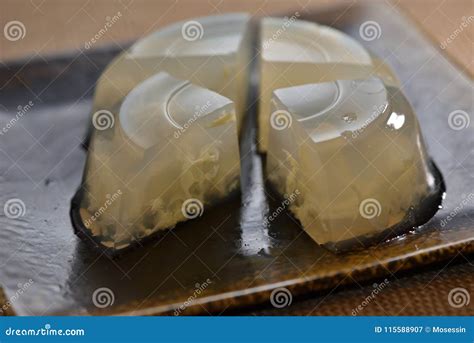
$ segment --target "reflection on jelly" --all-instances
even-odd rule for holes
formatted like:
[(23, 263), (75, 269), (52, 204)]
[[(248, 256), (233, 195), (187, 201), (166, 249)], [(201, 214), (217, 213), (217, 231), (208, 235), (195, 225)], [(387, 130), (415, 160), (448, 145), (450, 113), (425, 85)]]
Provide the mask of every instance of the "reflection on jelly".
[(390, 116), (386, 124), (391, 128), (397, 130), (404, 126), (405, 120), (405, 115), (403, 114), (398, 114), (395, 112), (393, 112)]

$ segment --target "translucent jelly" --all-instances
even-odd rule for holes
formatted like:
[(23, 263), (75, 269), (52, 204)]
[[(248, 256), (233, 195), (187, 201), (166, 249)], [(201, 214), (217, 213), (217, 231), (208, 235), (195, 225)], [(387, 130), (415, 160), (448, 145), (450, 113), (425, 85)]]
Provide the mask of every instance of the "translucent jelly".
[(310, 22), (299, 20), (289, 23), (287, 19), (277, 18), (264, 18), (261, 23), (260, 40), (261, 53), (260, 60), (260, 77), (259, 128), (259, 148), (260, 152), (266, 152), (268, 147), (269, 121), (271, 113), (271, 107), (270, 103), (273, 91), (277, 89), (312, 83), (331, 81), (341, 79), (363, 78), (375, 73), (379, 73), (390, 82), (396, 82), (391, 73), (380, 61), (373, 59), (365, 49), (352, 38), (337, 30)]
[(343, 80), (278, 89), (274, 93), (271, 103), (273, 114), (269, 136), (269, 149), (267, 155), (267, 176), (274, 188), (281, 194), (300, 194), (290, 205), (290, 210), (301, 223), (305, 231), (317, 242), (336, 250), (361, 245), (376, 237), (389, 236), (412, 227), (423, 219), (413, 211), (425, 205), (439, 191), (432, 165), (427, 155), (416, 116), (402, 93), (396, 88), (387, 86), (378, 78)]
[[(247, 96), (250, 86), (251, 61), (256, 57), (252, 45), (256, 34), (247, 14), (226, 14), (175, 23), (142, 39), (108, 65), (97, 84), (92, 117), (93, 127), (83, 184), (73, 201), (72, 217), (78, 234), (87, 236), (115, 253), (157, 232), (174, 227), (177, 223), (202, 216), (206, 208), (222, 201), (240, 187), (239, 135), (247, 107)], [(260, 71), (252, 74), (259, 77), (259, 149), (267, 154), (267, 178), (280, 195), (294, 195), (289, 208), (312, 239), (334, 250), (342, 250), (402, 232), (424, 222), (434, 214), (439, 198), (439, 176), (428, 158), (415, 115), (398, 87), (398, 82), (390, 69), (351, 38), (336, 30), (313, 23), (265, 17), (260, 24)]]
[(110, 108), (115, 125), (97, 129), (90, 146), (81, 201), (81, 218), (85, 227), (104, 246), (119, 250), (159, 230), (173, 227), (179, 222), (194, 218), (202, 214), (204, 209), (238, 189), (240, 172), (239, 153), (234, 102), (212, 91), (175, 78), (162, 71), (139, 84), (122, 100)]
[(236, 105), (238, 125), (240, 126), (246, 107), (247, 88), (251, 55), (251, 28), (249, 15), (240, 13), (205, 17), (176, 23), (153, 33), (137, 42), (128, 50), (115, 59), (108, 67), (100, 78), (96, 91), (94, 109), (100, 110), (114, 105), (139, 83), (159, 71), (164, 71), (177, 78), (188, 80), (195, 84), (214, 91), (232, 100)]

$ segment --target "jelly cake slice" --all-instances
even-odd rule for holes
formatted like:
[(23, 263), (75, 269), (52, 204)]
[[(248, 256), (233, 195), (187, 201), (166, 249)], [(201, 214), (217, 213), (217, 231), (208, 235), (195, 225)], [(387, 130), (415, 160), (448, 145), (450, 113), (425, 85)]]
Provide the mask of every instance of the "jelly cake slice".
[(439, 190), (438, 176), (427, 154), (417, 119), (411, 107), (399, 89), (386, 85), (378, 78), (343, 80), (285, 88), (276, 90), (272, 99), (272, 110), (275, 115), (271, 119), (267, 165), (267, 177), (274, 188), (281, 194), (299, 194), (289, 207), (304, 229), (317, 243), (325, 245), (335, 250), (362, 246), (381, 237), (393, 236), (423, 223), (439, 208), (432, 203), (439, 200)]
[(109, 108), (114, 126), (96, 130), (89, 149), (80, 205), (80, 212), (84, 230), (104, 246), (118, 251), (160, 230), (174, 227), (177, 223), (198, 217), (205, 209), (239, 189), (240, 167), (235, 105), (231, 100), (212, 91), (173, 77), (162, 71), (138, 84), (123, 100)]

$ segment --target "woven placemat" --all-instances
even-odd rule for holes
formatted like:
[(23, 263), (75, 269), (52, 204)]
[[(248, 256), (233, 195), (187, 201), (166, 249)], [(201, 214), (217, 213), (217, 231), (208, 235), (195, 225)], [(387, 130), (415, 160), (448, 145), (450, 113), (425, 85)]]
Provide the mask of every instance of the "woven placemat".
[[(310, 315), (333, 316), (337, 315), (380, 316), (461, 316), (474, 315), (474, 299), (470, 299), (474, 294), (474, 257), (458, 256), (457, 260), (433, 267), (423, 272), (406, 273), (402, 276), (394, 275), (385, 279), (377, 280), (377, 286), (373, 283), (360, 285), (356, 283), (354, 287), (336, 287), (330, 293), (318, 294), (302, 299), (294, 299), (291, 305), (285, 308), (279, 309), (271, 307), (261, 310), (238, 313), (244, 315)], [(380, 290), (376, 295), (374, 291), (378, 285)]]

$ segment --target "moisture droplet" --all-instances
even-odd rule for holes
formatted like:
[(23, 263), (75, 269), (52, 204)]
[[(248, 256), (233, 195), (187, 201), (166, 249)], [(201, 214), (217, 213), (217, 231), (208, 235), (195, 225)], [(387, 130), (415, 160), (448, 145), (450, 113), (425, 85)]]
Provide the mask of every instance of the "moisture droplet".
[(342, 116), (341, 118), (347, 123), (351, 123), (356, 120), (357, 120), (357, 115), (355, 113), (351, 112), (352, 113), (347, 113)]
[(356, 132), (354, 132), (346, 130), (341, 133), (341, 137), (342, 137), (346, 140), (351, 140), (356, 138), (357, 136)]

